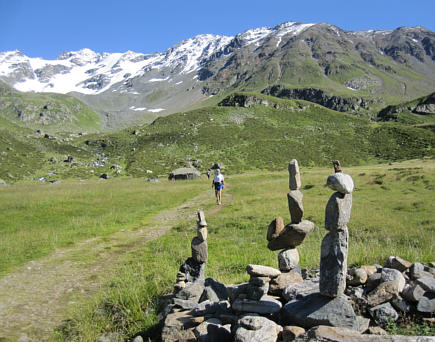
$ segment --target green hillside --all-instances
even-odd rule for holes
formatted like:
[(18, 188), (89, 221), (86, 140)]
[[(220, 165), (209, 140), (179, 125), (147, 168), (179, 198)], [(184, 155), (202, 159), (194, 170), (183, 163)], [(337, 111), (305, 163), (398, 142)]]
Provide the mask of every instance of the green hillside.
[(101, 117), (81, 101), (71, 96), (61, 94), (47, 93), (23, 93), (16, 91), (4, 83), (0, 81), (0, 116), (8, 119), (22, 126), (36, 130), (37, 129), (50, 133), (61, 132), (95, 132), (99, 130), (102, 122)]

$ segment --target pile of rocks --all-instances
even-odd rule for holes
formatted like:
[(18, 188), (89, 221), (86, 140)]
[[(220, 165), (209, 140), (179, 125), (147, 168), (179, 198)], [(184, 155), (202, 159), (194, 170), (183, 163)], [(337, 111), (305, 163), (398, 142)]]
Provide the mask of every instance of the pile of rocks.
[[(225, 285), (212, 278), (204, 279), (205, 265), (208, 259), (207, 242), (207, 225), (203, 211), (198, 212), (198, 234), (192, 241), (192, 255), (180, 268), (174, 288), (174, 293), (166, 298), (161, 338), (163, 342), (188, 341), (231, 341), (242, 342), (309, 341), (381, 341), (386, 333), (381, 327), (401, 316), (415, 313), (430, 320), (435, 311), (435, 263), (424, 265), (420, 263), (411, 263), (398, 257), (390, 257), (384, 267), (377, 265), (347, 269), (348, 227), (352, 204), (353, 179), (342, 172), (339, 162), (334, 162), (335, 173), (328, 177), (327, 185), (335, 191), (327, 203), (325, 213), (325, 227), (329, 231), (322, 241), (321, 249), (320, 270), (307, 270), (299, 267), (299, 255), (296, 248), (314, 228), (314, 223), (302, 220), (303, 213), (300, 175), (297, 161), (293, 160), (289, 165), (290, 179), (290, 191), (288, 201), (292, 222), (285, 227), (282, 218), (276, 218), (268, 228), (268, 247), (273, 250), (283, 249), (278, 256), (279, 269), (260, 265), (247, 265), (246, 270), (250, 277), (249, 282), (235, 285)], [(389, 341), (430, 341), (434, 338), (388, 337)]]
[(314, 230), (314, 223), (307, 220), (302, 220), (304, 211), (303, 206), (303, 195), (300, 190), (301, 186), (301, 180), (299, 166), (297, 160), (293, 159), (289, 164), (288, 168), (289, 174), (289, 193), (287, 194), (289, 211), (291, 218), (291, 223), (284, 226), (283, 218), (279, 217), (275, 218), (269, 226), (267, 233), (268, 247), (271, 251), (282, 250), (278, 255), (278, 261), (279, 269), (283, 272), (288, 272), (295, 269), (300, 269), (299, 262), (299, 254), (296, 246), (300, 245), (308, 234)]

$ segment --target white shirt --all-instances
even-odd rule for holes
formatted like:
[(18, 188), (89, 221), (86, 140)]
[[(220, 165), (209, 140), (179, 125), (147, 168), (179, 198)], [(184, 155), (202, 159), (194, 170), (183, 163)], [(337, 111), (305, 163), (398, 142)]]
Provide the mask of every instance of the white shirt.
[(217, 175), (216, 173), (214, 176), (214, 182), (217, 183), (222, 183), (224, 180), (224, 176), (221, 174)]

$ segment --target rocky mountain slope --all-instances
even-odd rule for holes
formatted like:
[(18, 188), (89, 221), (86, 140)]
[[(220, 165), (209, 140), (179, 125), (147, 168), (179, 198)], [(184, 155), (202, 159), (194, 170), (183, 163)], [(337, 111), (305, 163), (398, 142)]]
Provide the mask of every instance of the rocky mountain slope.
[(233, 37), (219, 36), (209, 34), (197, 36), (181, 42), (163, 53), (143, 54), (129, 51), (125, 53), (99, 54), (88, 49), (63, 53), (55, 60), (45, 60), (38, 58), (30, 58), (17, 51), (0, 53), (0, 79), (21, 91), (70, 93), (82, 100), (103, 116), (105, 128), (117, 128), (145, 120), (149, 122), (160, 116), (203, 105), (200, 101), (219, 95), (205, 103), (215, 103), (234, 90), (257, 91), (276, 85), (292, 88), (313, 88), (349, 98), (354, 97), (367, 104), (366, 108), (360, 106), (352, 111), (366, 113), (401, 101), (426, 95), (435, 89), (435, 33), (422, 27), (402, 27), (392, 31), (346, 31), (329, 24), (305, 24), (288, 22), (277, 26), (248, 30)]

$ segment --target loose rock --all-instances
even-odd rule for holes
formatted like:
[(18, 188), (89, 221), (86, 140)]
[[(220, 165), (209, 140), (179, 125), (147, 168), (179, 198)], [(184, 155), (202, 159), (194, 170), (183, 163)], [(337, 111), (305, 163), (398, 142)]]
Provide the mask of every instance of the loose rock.
[(249, 264), (246, 268), (247, 273), (252, 276), (263, 277), (267, 277), (272, 278), (276, 277), (282, 273), (278, 270), (274, 268), (266, 266)]
[(280, 252), (278, 255), (278, 260), (279, 268), (281, 272), (288, 272), (295, 268), (299, 263), (299, 259), (300, 261), (298, 250), (294, 248), (290, 248)]
[(304, 211), (302, 199), (303, 199), (303, 195), (301, 191), (297, 190), (291, 190), (287, 195), (288, 201), (288, 205), (292, 223), (300, 223), (302, 219)]
[(296, 159), (292, 159), (289, 164), (288, 168), (289, 174), (289, 186), (290, 190), (296, 190), (300, 189), (301, 185), (301, 183), (300, 172), (298, 163)]
[(335, 192), (330, 198), (326, 206), (325, 213), (325, 229), (330, 230), (344, 229), (349, 221), (350, 219), (352, 204), (352, 195), (350, 194), (345, 195), (338, 192)]
[(335, 191), (337, 191), (343, 194), (349, 194), (353, 192), (354, 187), (354, 183), (352, 178), (350, 175), (346, 174), (339, 172), (341, 173), (337, 173), (330, 175), (327, 179), (327, 183), (326, 183), (328, 187)]
[(277, 250), (290, 248), (294, 248), (302, 243), (306, 236), (311, 233), (314, 229), (314, 223), (310, 221), (304, 220), (297, 224), (292, 224), (286, 225), (281, 233), (275, 238), (269, 241), (268, 246), (269, 250)]
[(268, 228), (267, 235), (267, 240), (269, 241), (279, 236), (279, 235), (282, 231), (284, 228), (284, 223), (282, 218), (280, 217), (276, 217), (271, 223)]
[(276, 342), (278, 335), (282, 331), (282, 327), (278, 325), (274, 322), (264, 317), (258, 316), (246, 315), (240, 319), (237, 323), (235, 335), (235, 342)]
[(395, 309), (394, 309), (390, 303), (386, 303), (379, 305), (370, 309), (370, 313), (373, 318), (378, 325), (384, 326), (390, 321), (395, 321), (397, 320), (399, 316)]

